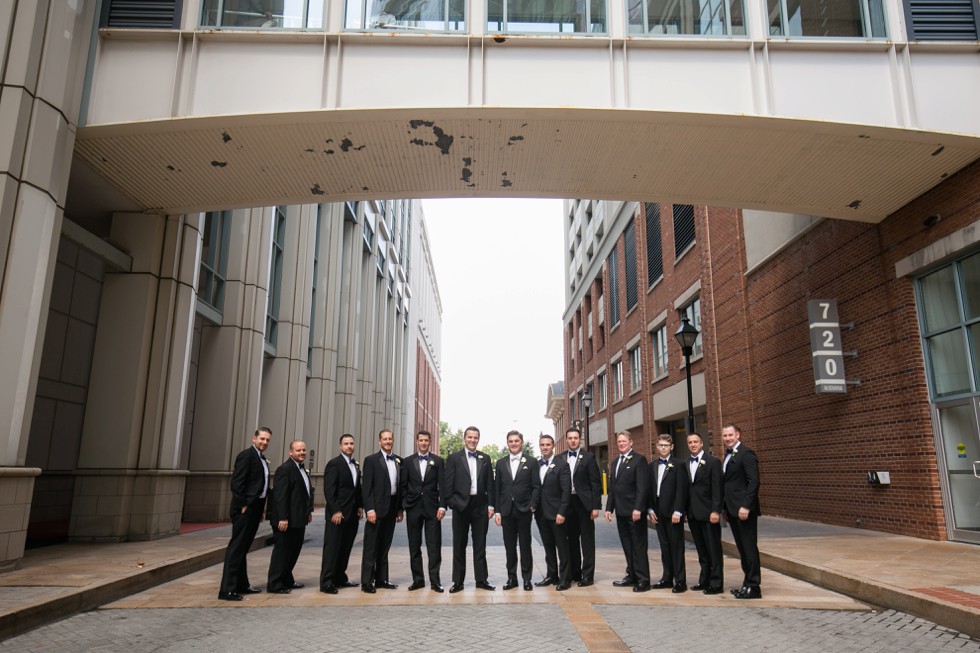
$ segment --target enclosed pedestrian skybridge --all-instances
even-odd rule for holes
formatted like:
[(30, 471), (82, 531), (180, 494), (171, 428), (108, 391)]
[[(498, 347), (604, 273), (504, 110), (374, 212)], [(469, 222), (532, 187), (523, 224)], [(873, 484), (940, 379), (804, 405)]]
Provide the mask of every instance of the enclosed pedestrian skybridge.
[(263, 205), (375, 198), (536, 196), (665, 201), (764, 209), (876, 222), (980, 157), (980, 56), (974, 0), (967, 0), (957, 21), (896, 0), (591, 0), (587, 2), (355, 0), (325, 4), (320, 0), (184, 0), (169, 29), (150, 29), (154, 21), (131, 10), (134, 3), (106, 0), (79, 121), (75, 155), (146, 210), (171, 213)]

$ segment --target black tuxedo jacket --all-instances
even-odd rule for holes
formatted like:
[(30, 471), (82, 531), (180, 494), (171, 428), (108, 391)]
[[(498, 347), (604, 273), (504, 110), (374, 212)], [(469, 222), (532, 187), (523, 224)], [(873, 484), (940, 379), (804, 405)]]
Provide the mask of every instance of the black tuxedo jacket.
[(517, 469), (516, 476), (512, 477), (511, 472), (510, 453), (496, 461), (496, 471), (494, 481), (496, 496), (493, 502), (496, 511), (503, 517), (509, 517), (515, 513), (529, 513), (538, 506), (540, 487), (540, 479), (537, 459), (523, 455)]
[(745, 507), (754, 515), (761, 515), (758, 493), (760, 483), (758, 459), (753, 451), (744, 445), (740, 445), (731, 457), (723, 472), (724, 486), (724, 500), (727, 511), (732, 515), (736, 515), (741, 507)]
[(441, 457), (430, 452), (425, 478), (421, 476), (418, 453), (411, 455), (403, 459), (400, 477), (401, 487), (400, 492), (403, 509), (408, 510), (420, 505), (425, 517), (435, 518), (439, 508), (444, 507), (442, 503), (441, 488), (444, 481), (445, 469), (445, 463)]
[(266, 485), (266, 468), (261, 461), (263, 457), (254, 446), (250, 446), (238, 454), (235, 461), (231, 482), (231, 490), (232, 494), (231, 511), (232, 515), (240, 513), (242, 508), (259, 500), (261, 494)]
[(645, 457), (633, 451), (620, 467), (617, 474), (617, 465), (619, 461), (619, 454), (612, 458), (610, 468), (610, 484), (606, 507), (606, 511), (613, 513), (619, 516), (631, 516), (633, 511), (637, 510), (646, 515), (648, 504), (648, 496), (650, 491), (649, 472), (649, 467)]
[(308, 492), (306, 482), (309, 478), (305, 470), (301, 470), (297, 464), (289, 457), (277, 469), (275, 473), (275, 484), (269, 511), (269, 519), (275, 527), (280, 520), (288, 520), (288, 528), (297, 528), (306, 526), (313, 511), (312, 484)]
[(708, 521), (712, 512), (721, 513), (723, 504), (722, 469), (721, 461), (709, 453), (705, 451), (692, 479), (690, 475), (690, 465), (686, 461), (684, 464), (688, 471), (688, 477), (691, 484), (690, 489), (688, 508), (688, 518), (703, 521)]
[(541, 483), (540, 498), (538, 511), (545, 520), (554, 522), (558, 515), (568, 516), (572, 501), (571, 488), (571, 471), (564, 455), (553, 457)]
[[(470, 500), (470, 473), (467, 461), (467, 449), (452, 453), (446, 460), (445, 481), (442, 489), (443, 497), (443, 505), (449, 508), (464, 509)], [(477, 474), (477, 485), (476, 500), (484, 505), (491, 505), (495, 497), (495, 490), (493, 472), (489, 457), (485, 454), (478, 451), (476, 464)]]
[(325, 467), (323, 488), (326, 505), (326, 519), (330, 520), (334, 513), (341, 512), (344, 520), (348, 520), (357, 508), (362, 507), (361, 484), (361, 471), (355, 459), (354, 464), (357, 471), (357, 483), (353, 481), (346, 458), (341, 454), (327, 462)]
[[(391, 512), (397, 512), (401, 507), (399, 492), (399, 481), (402, 471), (402, 459), (394, 454), (396, 476), (395, 487), (392, 488), (389, 472), (385, 459), (385, 454), (381, 451), (364, 458), (362, 489), (364, 512), (375, 511), (377, 518), (384, 518)], [(395, 490), (393, 495), (391, 489)]]
[[(602, 490), (601, 473), (596, 458), (582, 447), (579, 451), (572, 478), (576, 494), (574, 496), (588, 511), (601, 509)], [(567, 452), (555, 457), (567, 462), (569, 458)]]
[(660, 497), (657, 496), (657, 478), (659, 463), (659, 458), (654, 458), (650, 464), (650, 505), (659, 519), (666, 519), (668, 522), (675, 511), (685, 515), (687, 508), (690, 482), (689, 475), (683, 467), (686, 463), (674, 456), (667, 458), (667, 463), (660, 489)]

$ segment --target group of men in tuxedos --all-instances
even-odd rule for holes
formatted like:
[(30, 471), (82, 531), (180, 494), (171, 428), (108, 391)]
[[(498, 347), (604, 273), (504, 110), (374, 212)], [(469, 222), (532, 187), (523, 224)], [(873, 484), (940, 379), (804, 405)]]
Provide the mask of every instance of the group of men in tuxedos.
[[(673, 441), (670, 435), (659, 435), (656, 444), (657, 457), (648, 464), (645, 456), (634, 451), (632, 438), (627, 430), (616, 433), (618, 456), (612, 460), (606, 510), (608, 522), (614, 515), (626, 560), (626, 575), (612, 584), (631, 588), (636, 592), (670, 588), (675, 593), (687, 592), (683, 522), (687, 518), (697, 550), (700, 569), (699, 580), (691, 589), (710, 595), (723, 593), (723, 556), (721, 542), (721, 516), (724, 511), (736, 543), (744, 576), (741, 587), (731, 590), (736, 599), (761, 599), (761, 569), (757, 541), (757, 521), (760, 511), (758, 498), (759, 478), (758, 459), (753, 451), (741, 443), (741, 432), (735, 424), (727, 424), (721, 432), (727, 453), (722, 461), (704, 450), (702, 438), (696, 433), (688, 435), (687, 442), (691, 456), (686, 461), (673, 455)], [(662, 573), (658, 582), (651, 583), (648, 555), (647, 521), (655, 526), (660, 546)]]

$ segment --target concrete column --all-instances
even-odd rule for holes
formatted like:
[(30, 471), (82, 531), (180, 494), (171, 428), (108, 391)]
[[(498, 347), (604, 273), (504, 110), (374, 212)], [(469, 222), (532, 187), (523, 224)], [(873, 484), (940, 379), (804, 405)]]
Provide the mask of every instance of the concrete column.
[(364, 267), (363, 225), (345, 221), (343, 247), (342, 268), (338, 306), (337, 369), (337, 389), (334, 407), (334, 429), (337, 434), (349, 433), (354, 434), (359, 451), (361, 445), (359, 428), (360, 422), (357, 412), (358, 374), (363, 346), (359, 320), (362, 306), (361, 280)]
[(179, 532), (186, 471), (178, 470), (196, 302), (196, 286), (201, 247), (201, 215), (183, 217), (117, 213), (113, 219), (111, 239), (134, 257), (132, 273), (107, 273), (104, 282), (93, 363), (68, 535), (75, 540), (118, 541), (129, 539), (151, 539)]
[(230, 501), (229, 479), (235, 455), (250, 444), (251, 435), (259, 424), (259, 403), (263, 360), (271, 229), (270, 209), (237, 210), (232, 215), (224, 300), (220, 324), (206, 323), (202, 329), (188, 467), (190, 475), (187, 479), (183, 511), (183, 520), (210, 522), (227, 520)]
[(16, 567), (23, 555), (34, 480), (41, 470), (24, 467), (53, 272), (78, 113), (82, 76), (94, 15), (94, 3), (0, 2), (0, 223), (0, 367), (4, 372), (0, 381), (0, 498), (0, 571)]

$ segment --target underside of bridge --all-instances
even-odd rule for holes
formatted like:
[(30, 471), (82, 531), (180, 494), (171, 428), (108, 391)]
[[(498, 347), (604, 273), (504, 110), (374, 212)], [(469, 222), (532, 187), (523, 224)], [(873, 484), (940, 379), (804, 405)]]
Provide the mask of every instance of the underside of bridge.
[(205, 210), (345, 200), (442, 197), (554, 197), (660, 201), (770, 210), (876, 223), (980, 157), (980, 139), (969, 136), (795, 119), (628, 110), (481, 107), (325, 111), (216, 116), (85, 127), (78, 129), (74, 168), (103, 177), (134, 202), (134, 209), (155, 213), (176, 214)]

